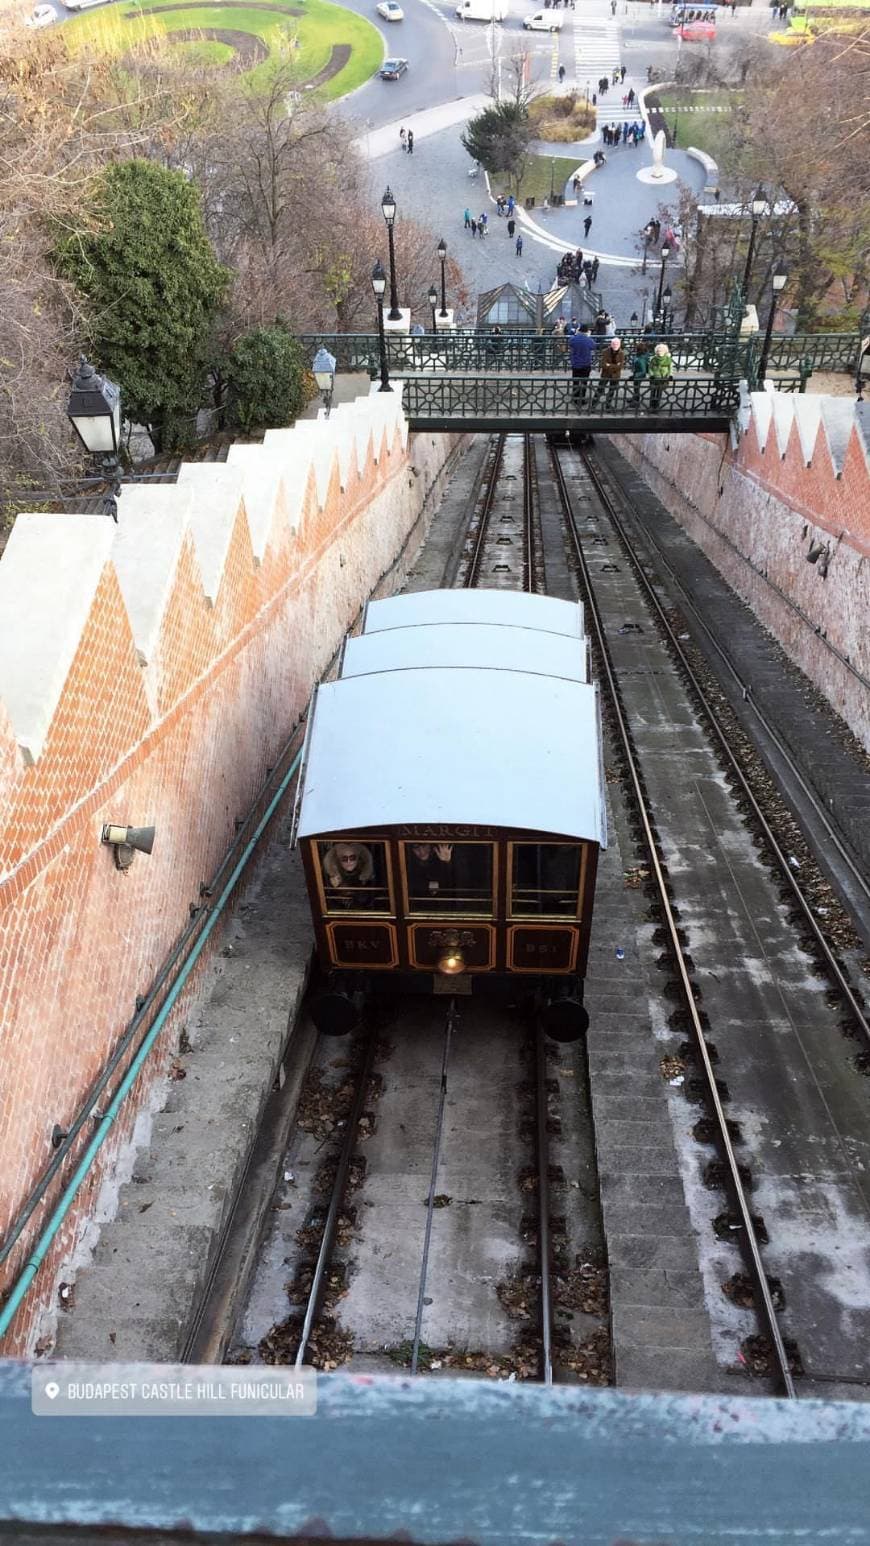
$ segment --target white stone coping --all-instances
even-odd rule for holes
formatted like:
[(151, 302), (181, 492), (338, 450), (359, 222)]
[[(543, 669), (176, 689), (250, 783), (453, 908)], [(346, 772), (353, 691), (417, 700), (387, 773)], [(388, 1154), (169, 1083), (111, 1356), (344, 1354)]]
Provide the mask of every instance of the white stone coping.
[(191, 541), (201, 580), (204, 604), (216, 605), (237, 521), (246, 520), (255, 563), (273, 541), (285, 541), (287, 526), (295, 535), (313, 469), (318, 500), (323, 506), (336, 468), (343, 488), (365, 468), (369, 456), (379, 461), (385, 444), (407, 447), (408, 427), (399, 391), (339, 405), (330, 415), (266, 433), (263, 444), (231, 447), (227, 463), (182, 464), (176, 484), (125, 483), (118, 504), (118, 525), (104, 515), (20, 513), (0, 561), (0, 696), (24, 764), (34, 764), (41, 755), (106, 567), (111, 561), (124, 602), (148, 700), (154, 712), (156, 683), (149, 674), (174, 589), (184, 544)]
[(41, 754), (72, 663), (81, 641), (99, 583), (110, 557), (116, 534), (115, 522), (103, 515), (22, 513), (17, 517), (0, 564), (0, 693), (25, 764), (34, 764)]

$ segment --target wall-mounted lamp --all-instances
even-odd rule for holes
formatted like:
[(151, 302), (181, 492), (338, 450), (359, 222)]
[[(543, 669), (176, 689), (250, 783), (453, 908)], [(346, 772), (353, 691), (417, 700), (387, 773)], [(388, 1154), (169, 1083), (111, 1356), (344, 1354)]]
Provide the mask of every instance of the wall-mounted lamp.
[(105, 824), (102, 829), (101, 842), (113, 846), (116, 867), (120, 870), (127, 870), (134, 860), (137, 850), (148, 854), (152, 852), (156, 829), (152, 827), (138, 828), (109, 824)]

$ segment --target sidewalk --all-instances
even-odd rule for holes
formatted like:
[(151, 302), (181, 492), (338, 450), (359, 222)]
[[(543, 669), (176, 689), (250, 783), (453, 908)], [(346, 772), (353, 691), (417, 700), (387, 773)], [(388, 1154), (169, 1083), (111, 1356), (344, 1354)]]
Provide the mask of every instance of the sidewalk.
[(440, 104), (435, 107), (416, 112), (360, 135), (353, 141), (353, 145), (365, 159), (372, 160), (379, 159), (400, 147), (399, 130), (404, 127), (413, 131), (415, 142), (420, 141), (455, 125), (463, 124), (480, 112), (490, 99), (483, 92)]

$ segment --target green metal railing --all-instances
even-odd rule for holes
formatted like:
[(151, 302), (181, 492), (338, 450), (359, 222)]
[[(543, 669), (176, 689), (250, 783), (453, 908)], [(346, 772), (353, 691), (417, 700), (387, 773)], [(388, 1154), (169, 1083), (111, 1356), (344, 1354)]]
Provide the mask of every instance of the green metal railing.
[[(568, 340), (563, 336), (475, 331), (419, 336), (388, 334), (385, 342), (390, 372), (433, 371), (438, 373), (493, 371), (548, 371), (565, 369), (568, 359)], [(649, 336), (665, 337), (678, 371), (698, 370), (756, 383), (762, 341), (757, 334), (743, 339), (733, 328)], [(770, 370), (808, 375), (815, 371), (850, 371), (855, 367), (861, 338), (857, 333), (775, 335), (771, 341), (768, 360)], [(322, 344), (336, 357), (338, 371), (376, 372), (379, 363), (377, 334), (324, 334), (300, 335), (300, 343), (311, 358)], [(638, 329), (626, 328), (619, 333), (627, 353), (633, 353), (643, 333)]]
[(394, 387), (402, 391), (404, 407), (410, 421), (419, 425), (469, 421), (496, 423), (511, 419), (522, 422), (582, 424), (583, 420), (638, 421), (646, 418), (684, 423), (692, 420), (698, 427), (728, 420), (739, 405), (739, 384), (714, 375), (671, 378), (667, 383), (626, 379), (610, 383), (596, 376), (576, 382), (568, 371), (556, 375), (513, 375), (489, 373), (439, 376), (419, 374), (395, 378)]

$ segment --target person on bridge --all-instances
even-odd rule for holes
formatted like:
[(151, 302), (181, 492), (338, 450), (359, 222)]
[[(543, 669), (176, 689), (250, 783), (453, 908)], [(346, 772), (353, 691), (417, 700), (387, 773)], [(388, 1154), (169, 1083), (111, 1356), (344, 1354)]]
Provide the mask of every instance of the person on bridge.
[(611, 409), (616, 391), (626, 360), (620, 339), (613, 336), (599, 357), (600, 379), (592, 401), (592, 406), (597, 405), (606, 389), (605, 410)]
[(633, 400), (635, 409), (639, 410), (641, 406), (641, 384), (647, 380), (652, 346), (651, 340), (642, 337), (639, 341), (632, 360)]
[(649, 360), (648, 375), (651, 383), (650, 406), (652, 412), (657, 412), (660, 406), (663, 392), (672, 376), (673, 362), (667, 344), (658, 342)]
[(584, 404), (587, 384), (595, 357), (596, 346), (589, 332), (589, 325), (584, 323), (577, 332), (572, 335), (569, 341), (569, 350), (573, 381), (572, 396), (575, 404), (578, 408)]

